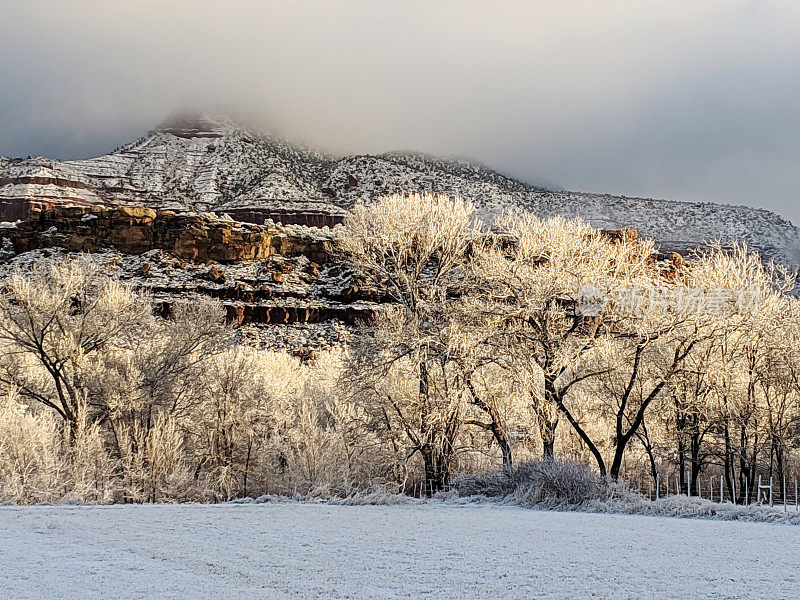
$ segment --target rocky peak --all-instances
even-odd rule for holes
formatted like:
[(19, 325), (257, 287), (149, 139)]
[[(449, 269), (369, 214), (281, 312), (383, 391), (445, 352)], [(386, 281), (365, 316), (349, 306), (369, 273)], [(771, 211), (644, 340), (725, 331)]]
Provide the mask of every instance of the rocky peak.
[(164, 122), (157, 127), (154, 132), (186, 139), (199, 138), (219, 138), (230, 133), (237, 128), (232, 122), (224, 118), (205, 114), (187, 115), (170, 119)]

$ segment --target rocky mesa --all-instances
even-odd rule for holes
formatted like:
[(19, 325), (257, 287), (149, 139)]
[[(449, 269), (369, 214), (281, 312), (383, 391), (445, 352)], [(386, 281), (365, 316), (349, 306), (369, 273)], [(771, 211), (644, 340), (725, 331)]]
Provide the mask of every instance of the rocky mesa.
[(472, 202), (486, 220), (503, 211), (531, 210), (543, 216), (560, 215), (583, 218), (599, 229), (633, 228), (658, 241), (663, 249), (682, 251), (709, 241), (744, 242), (767, 257), (800, 268), (800, 229), (771, 211), (748, 207), (639, 198), (542, 189), (465, 160), (448, 160), (411, 152), (333, 157), (239, 126), (225, 119), (200, 116), (171, 121), (106, 155), (84, 160), (59, 161), (43, 157), (0, 158), (0, 220), (12, 221), (25, 218), (31, 210), (71, 206), (105, 206), (136, 205), (158, 210), (208, 212), (259, 225), (268, 219), (288, 225), (334, 226), (355, 202), (397, 192), (441, 193), (461, 196)]

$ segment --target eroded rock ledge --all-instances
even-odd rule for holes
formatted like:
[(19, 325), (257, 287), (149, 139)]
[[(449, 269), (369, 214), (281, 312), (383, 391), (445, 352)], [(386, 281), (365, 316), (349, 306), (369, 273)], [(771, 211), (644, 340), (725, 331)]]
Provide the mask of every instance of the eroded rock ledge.
[(302, 255), (319, 264), (329, 262), (331, 255), (330, 233), (328, 229), (317, 229), (312, 235), (307, 228), (259, 225), (234, 221), (208, 214), (182, 213), (167, 210), (159, 211), (139, 206), (122, 206), (114, 208), (73, 206), (31, 212), (29, 218), (19, 224), (10, 236), (15, 251), (19, 253), (41, 248), (58, 247), (77, 252), (95, 252), (112, 248), (127, 254), (141, 254), (158, 248), (184, 260), (203, 263), (211, 262), (230, 263), (247, 260), (265, 259), (275, 255), (290, 257)]

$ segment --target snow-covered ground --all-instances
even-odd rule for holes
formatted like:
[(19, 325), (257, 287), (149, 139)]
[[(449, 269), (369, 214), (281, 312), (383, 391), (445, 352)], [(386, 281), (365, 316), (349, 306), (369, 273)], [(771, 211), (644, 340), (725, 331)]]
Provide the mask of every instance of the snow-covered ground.
[(0, 598), (16, 599), (79, 598), (466, 598), (795, 599), (800, 597), (800, 529), (787, 525), (616, 515), (541, 511), (489, 504), (418, 503), (383, 506), (344, 506), (285, 502), (260, 504), (0, 507)]

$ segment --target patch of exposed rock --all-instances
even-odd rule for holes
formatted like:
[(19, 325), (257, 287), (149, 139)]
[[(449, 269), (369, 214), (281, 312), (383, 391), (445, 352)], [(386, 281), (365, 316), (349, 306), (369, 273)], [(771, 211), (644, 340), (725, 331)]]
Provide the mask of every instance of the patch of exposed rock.
[(112, 248), (126, 254), (141, 254), (158, 248), (186, 261), (227, 263), (268, 258), (277, 255), (289, 257), (303, 255), (317, 263), (324, 263), (330, 261), (330, 236), (326, 229), (316, 229), (312, 235), (310, 228), (261, 225), (239, 222), (209, 214), (161, 211), (139, 206), (121, 206), (114, 208), (90, 206), (73, 206), (34, 211), (11, 232), (10, 239), (15, 251), (19, 253), (41, 248), (58, 247), (77, 252), (95, 252)]

